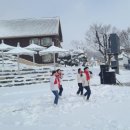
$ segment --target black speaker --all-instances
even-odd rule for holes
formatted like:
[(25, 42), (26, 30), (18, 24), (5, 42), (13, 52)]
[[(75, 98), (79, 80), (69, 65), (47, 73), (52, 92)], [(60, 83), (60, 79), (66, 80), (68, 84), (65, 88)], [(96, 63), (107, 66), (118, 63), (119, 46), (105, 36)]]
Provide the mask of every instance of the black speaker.
[(116, 76), (115, 72), (105, 72), (104, 75), (104, 84), (116, 84)]
[(106, 74), (103, 73), (106, 73), (102, 71), (99, 73), (100, 79), (101, 84), (104, 84), (105, 83), (104, 79), (104, 75)]
[(128, 59), (128, 64), (130, 64), (130, 59)]
[(109, 65), (100, 65), (100, 70), (103, 72), (109, 71)]
[(100, 65), (100, 74), (99, 72), (100, 80), (101, 84), (104, 84), (105, 80), (104, 82), (104, 76), (105, 74), (104, 73), (108, 71), (109, 71), (109, 65)]
[(118, 38), (117, 34), (113, 33), (114, 34), (110, 34), (109, 41), (109, 43), (110, 53), (117, 54), (120, 52), (120, 45), (119, 36)]
[[(99, 74), (100, 78), (101, 85), (102, 84), (116, 84), (116, 76), (115, 72), (111, 71), (113, 72), (109, 72), (109, 65), (100, 65), (100, 70), (101, 70)], [(114, 64), (115, 66), (115, 63)]]
[(111, 61), (111, 68), (113, 69), (117, 69), (117, 65), (118, 67), (117, 62), (118, 61)]

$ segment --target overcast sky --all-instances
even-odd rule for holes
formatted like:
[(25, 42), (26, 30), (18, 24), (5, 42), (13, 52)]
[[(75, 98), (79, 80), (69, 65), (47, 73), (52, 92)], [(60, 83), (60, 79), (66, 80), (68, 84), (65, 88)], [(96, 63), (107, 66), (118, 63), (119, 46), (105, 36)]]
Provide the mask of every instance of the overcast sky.
[(115, 26), (120, 29), (125, 29), (130, 26), (130, 0), (0, 0), (0, 20), (11, 19), (31, 18), (35, 18), (52, 17), (59, 16), (61, 21), (62, 30), (63, 36), (63, 47), (68, 48), (71, 41), (74, 40), (84, 40), (86, 30), (94, 23), (110, 24), (113, 26)]

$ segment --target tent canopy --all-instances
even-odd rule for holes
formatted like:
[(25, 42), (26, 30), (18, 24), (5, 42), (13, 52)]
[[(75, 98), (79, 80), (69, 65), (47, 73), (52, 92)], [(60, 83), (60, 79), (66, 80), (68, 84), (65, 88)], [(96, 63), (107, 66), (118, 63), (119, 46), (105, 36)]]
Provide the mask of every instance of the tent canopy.
[(52, 53), (53, 54), (54, 68), (54, 70), (56, 66), (55, 63), (55, 53), (62, 53), (69, 52), (67, 50), (57, 47), (53, 45), (52, 46), (45, 50), (39, 52), (39, 55), (44, 55), (45, 54)]
[(6, 54), (19, 55), (33, 55), (37, 53), (34, 51), (29, 50), (21, 47), (18, 45), (18, 46), (11, 50), (7, 52), (4, 53)]
[(3, 39), (0, 45), (0, 52), (1, 50), (0, 54), (2, 57), (2, 72), (4, 69), (4, 51), (9, 50), (15, 48), (15, 47), (8, 45), (4, 43), (4, 41)]
[(33, 43), (32, 43), (26, 47), (24, 48), (35, 51), (40, 51), (46, 49), (45, 47), (40, 46)]
[(53, 45), (52, 46), (48, 48), (45, 50), (39, 52), (40, 55), (51, 53), (56, 53), (63, 52), (61, 53), (67, 52), (67, 50), (57, 47)]
[(3, 51), (8, 50), (16, 48), (15, 47), (5, 44), (3, 40), (2, 41), (0, 45), (0, 50)]
[(19, 61), (19, 55), (29, 55), (33, 56), (33, 63), (34, 61), (34, 54), (37, 52), (29, 50), (28, 50), (24, 48), (20, 47), (19, 43), (18, 43), (17, 47), (7, 52), (4, 53), (6, 54), (17, 55), (18, 60), (17, 58), (18, 68), (18, 74), (20, 74), (20, 70)]

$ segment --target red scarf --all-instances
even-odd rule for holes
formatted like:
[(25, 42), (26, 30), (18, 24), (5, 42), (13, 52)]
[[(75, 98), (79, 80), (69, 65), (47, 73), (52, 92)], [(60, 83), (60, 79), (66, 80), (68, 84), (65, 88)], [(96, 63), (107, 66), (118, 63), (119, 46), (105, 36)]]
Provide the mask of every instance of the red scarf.
[(60, 81), (60, 77), (59, 73), (56, 77), (57, 82), (59, 89), (61, 85)]
[(86, 79), (87, 81), (91, 79), (90, 78), (89, 72), (90, 71), (86, 70), (84, 72), (86, 76)]
[(57, 78), (55, 78), (54, 83), (55, 84), (57, 84), (58, 83)]
[(60, 79), (59, 78), (55, 78), (54, 83), (54, 84), (58, 84), (59, 89), (60, 87)]

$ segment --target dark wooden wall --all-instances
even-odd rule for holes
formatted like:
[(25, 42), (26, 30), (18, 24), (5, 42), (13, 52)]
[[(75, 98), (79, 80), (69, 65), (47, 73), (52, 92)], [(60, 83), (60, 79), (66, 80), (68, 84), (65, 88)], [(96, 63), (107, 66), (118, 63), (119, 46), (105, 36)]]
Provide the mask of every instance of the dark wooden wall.
[(29, 42), (30, 38), (7, 38), (9, 39), (4, 39), (4, 43), (5, 43), (12, 46), (17, 46), (17, 43), (20, 42), (20, 46), (23, 47), (25, 47), (29, 45)]

